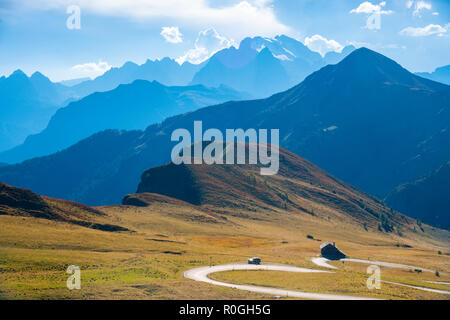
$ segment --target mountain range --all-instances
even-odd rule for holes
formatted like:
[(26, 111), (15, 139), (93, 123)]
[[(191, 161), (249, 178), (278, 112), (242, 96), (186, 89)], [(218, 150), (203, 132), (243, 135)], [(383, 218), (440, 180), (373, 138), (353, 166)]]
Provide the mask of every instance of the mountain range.
[(292, 38), (283, 35), (272, 38), (255, 37), (242, 40), (238, 48), (232, 47), (222, 50), (213, 55), (194, 76), (191, 83), (212, 86), (223, 84), (251, 94), (256, 98), (266, 97), (277, 92), (283, 91), (304, 80), (306, 76), (328, 64), (336, 64), (355, 49), (353, 46), (347, 46), (340, 52), (330, 52), (323, 57), (318, 53), (312, 51), (302, 43)]
[(95, 92), (101, 92), (111, 90), (122, 84), (128, 84), (138, 80), (157, 81), (168, 86), (179, 86), (188, 85), (195, 73), (202, 68), (203, 64), (193, 64), (186, 62), (180, 65), (175, 60), (166, 57), (160, 60), (147, 60), (144, 64), (140, 65), (129, 61), (120, 67), (113, 67), (102, 75), (92, 80), (85, 81), (73, 86), (72, 89), (80, 96), (85, 96)]
[[(193, 120), (203, 120), (203, 128), (217, 128), (222, 131), (228, 128), (280, 128), (280, 145), (304, 157), (339, 178), (367, 192), (382, 198), (398, 185), (425, 175), (447, 161), (448, 150), (444, 133), (450, 122), (450, 87), (412, 74), (388, 58), (363, 47), (353, 52), (338, 64), (327, 66), (309, 76), (300, 84), (288, 90), (265, 99), (224, 103), (170, 118), (159, 124), (151, 125), (144, 131), (108, 131), (97, 134), (65, 150), (49, 156), (6, 167), (0, 168), (0, 180), (15, 185), (32, 189), (42, 194), (75, 200), (89, 204), (117, 203), (123, 195), (132, 192), (145, 169), (168, 162), (174, 142), (169, 141), (172, 131), (179, 128), (193, 129)], [(430, 147), (423, 148), (428, 142)]]
[(328, 52), (323, 58), (319, 53), (312, 51), (301, 42), (281, 34), (273, 38), (249, 37), (242, 40), (238, 47), (233, 46), (221, 50), (205, 61), (199, 64), (193, 64), (186, 62), (180, 65), (173, 59), (167, 57), (160, 60), (147, 60), (142, 66), (132, 62), (127, 62), (119, 68), (112, 68), (97, 78), (79, 83), (71, 87), (80, 98), (94, 92), (111, 90), (122, 84), (127, 84), (139, 79), (151, 81), (155, 80), (168, 86), (181, 86), (191, 84), (201, 84), (211, 87), (216, 87), (223, 85), (251, 94), (255, 98), (265, 97), (288, 88), (300, 82), (309, 74), (328, 64), (335, 64), (355, 49), (352, 45), (347, 46), (340, 52)]
[(353, 50), (352, 46), (345, 47), (341, 53), (330, 52), (322, 58), (317, 52), (313, 52), (300, 42), (286, 36), (278, 36), (272, 39), (259, 37), (243, 39), (238, 48), (232, 47), (221, 50), (204, 62), (199, 64), (184, 63), (180, 65), (173, 59), (167, 57), (159, 60), (148, 60), (142, 65), (127, 61), (123, 66), (112, 68), (100, 76), (92, 80), (79, 79), (54, 83), (38, 72), (28, 78), (20, 69), (8, 77), (0, 78), (1, 105), (7, 107), (0, 109), (0, 152), (14, 147), (22, 143), (27, 136), (38, 133), (46, 127), (50, 118), (58, 108), (66, 106), (69, 102), (79, 100), (93, 93), (113, 90), (122, 84), (130, 84), (136, 80), (157, 81), (167, 86), (184, 86), (201, 84), (210, 87), (219, 87), (224, 85), (240, 92), (246, 92), (246, 96), (256, 98), (265, 97), (288, 88), (300, 82), (309, 74), (330, 63), (336, 63)]
[(241, 100), (246, 96), (223, 86), (216, 88), (207, 88), (202, 85), (188, 86), (165, 86), (155, 81), (136, 80), (130, 84), (123, 84), (110, 91), (104, 92), (97, 92), (79, 100), (71, 102), (65, 107), (60, 109), (53, 115), (45, 129), (39, 133), (27, 137), (24, 143), (0, 154), (0, 161), (8, 163), (16, 163), (28, 159), (53, 153), (66, 148), (79, 141), (95, 133), (108, 129), (125, 129), (129, 130), (144, 129), (150, 124), (161, 122), (167, 117), (192, 111), (202, 107), (232, 100)]
[(36, 133), (44, 128), (52, 115), (57, 109), (65, 104), (71, 97), (71, 90), (65, 86), (52, 82), (38, 71), (29, 77), (20, 70), (17, 70), (7, 77), (4, 76), (0, 78), (0, 151), (5, 150), (23, 142), (28, 135)]
[[(149, 126), (145, 131), (106, 131), (92, 136), (65, 150), (49, 156), (30, 160), (20, 164), (0, 168), (0, 180), (10, 184), (35, 190), (40, 193), (90, 204), (103, 204), (118, 203), (124, 194), (131, 193), (137, 184), (140, 175), (145, 169), (168, 162), (174, 142), (169, 141), (172, 131), (178, 128), (186, 128), (192, 132), (194, 120), (203, 120), (203, 129), (216, 128), (223, 131), (228, 128), (280, 128), (280, 145), (302, 156), (344, 181), (380, 198), (384, 198), (400, 185), (427, 175), (450, 160), (449, 144), (450, 140), (450, 87), (412, 74), (391, 59), (365, 48), (354, 51), (336, 65), (328, 65), (307, 77), (304, 81), (288, 90), (265, 99), (228, 102), (170, 118), (161, 123)], [(263, 48), (257, 55), (274, 56)], [(439, 219), (449, 219), (446, 207)]]
[(73, 79), (60, 81), (59, 83), (66, 86), (71, 87), (86, 81), (88, 81), (92, 79), (88, 77), (80, 77), (82, 78), (77, 78)]

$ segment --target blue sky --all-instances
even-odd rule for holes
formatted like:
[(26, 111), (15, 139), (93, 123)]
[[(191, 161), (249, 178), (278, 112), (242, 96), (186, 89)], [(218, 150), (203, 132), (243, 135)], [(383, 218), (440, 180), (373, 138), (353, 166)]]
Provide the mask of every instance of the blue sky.
[[(450, 64), (450, 0), (388, 0), (384, 1), (338, 0), (233, 0), (213, 1), (199, 0), (70, 0), (0, 0), (0, 75), (8, 75), (18, 67), (29, 74), (39, 70), (55, 81), (86, 76), (97, 76), (112, 66), (119, 66), (128, 60), (141, 64), (147, 60), (168, 56), (183, 61), (199, 62), (221, 48), (239, 43), (244, 37), (257, 35), (271, 37), (278, 34), (286, 34), (300, 40), (316, 51), (340, 50), (345, 45), (367, 46), (394, 59), (411, 71), (430, 71), (439, 66)], [(66, 11), (71, 4), (80, 7), (80, 29), (69, 29), (66, 22), (70, 15)], [(367, 27), (367, 19), (378, 15), (382, 25)]]

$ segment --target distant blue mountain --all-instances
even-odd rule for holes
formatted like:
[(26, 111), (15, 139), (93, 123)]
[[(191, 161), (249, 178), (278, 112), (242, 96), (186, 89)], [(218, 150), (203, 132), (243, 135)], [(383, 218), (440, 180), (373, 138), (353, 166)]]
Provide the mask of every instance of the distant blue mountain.
[(51, 119), (47, 127), (40, 133), (28, 137), (24, 143), (0, 154), (0, 161), (8, 163), (16, 163), (27, 159), (52, 153), (65, 148), (97, 132), (109, 129), (125, 129), (130, 130), (146, 128), (150, 124), (161, 122), (167, 117), (192, 111), (205, 106), (212, 105), (231, 100), (240, 100), (246, 96), (223, 86), (216, 88), (207, 88), (201, 85), (191, 86), (165, 86), (155, 81), (137, 80), (130, 84), (122, 85), (111, 91), (94, 93), (78, 101), (72, 102), (65, 107), (58, 110)]
[(241, 50), (232, 47), (222, 51), (211, 57), (207, 64), (195, 75), (192, 84), (202, 84), (210, 86), (218, 86), (222, 84), (235, 88), (240, 88), (241, 91), (248, 92), (255, 96), (267, 96), (273, 94), (274, 92), (281, 91), (293, 84), (290, 79), (280, 60), (274, 57), (267, 47), (263, 49), (259, 52), (253, 51), (254, 57), (248, 61), (252, 54), (245, 49)]
[(416, 73), (418, 75), (422, 77), (436, 81), (450, 85), (450, 65), (448, 65), (435, 69), (435, 71), (431, 73), (424, 72)]
[(91, 80), (89, 77), (81, 77), (83, 78), (79, 78), (73, 79), (60, 81), (59, 83), (66, 86), (71, 87), (86, 81)]
[(84, 78), (54, 83), (39, 72), (34, 73), (31, 77), (27, 77), (20, 69), (16, 71), (8, 77), (0, 77), (0, 152), (9, 149), (23, 142), (27, 136), (41, 131), (47, 124), (50, 118), (58, 108), (65, 106), (69, 102), (78, 100), (92, 93), (108, 91), (114, 89), (121, 84), (127, 84), (139, 79), (151, 81), (155, 80), (167, 85), (187, 85), (191, 80), (195, 72), (201, 68), (203, 64), (197, 65), (186, 63), (180, 65), (175, 61), (169, 58), (154, 61), (148, 60), (144, 64), (138, 65), (129, 61), (119, 68), (112, 68), (104, 74), (92, 80)]
[(8, 77), (0, 77), (0, 151), (10, 148), (24, 141), (27, 136), (38, 132), (44, 128), (51, 116), (57, 109), (65, 104), (72, 95), (72, 90), (69, 88), (60, 84), (52, 82), (38, 71), (29, 77), (20, 70), (17, 70)]
[(102, 92), (114, 89), (121, 84), (127, 84), (137, 80), (157, 81), (168, 86), (180, 86), (187, 85), (191, 80), (194, 75), (203, 65), (201, 64), (197, 65), (186, 62), (180, 65), (174, 60), (166, 57), (161, 60), (147, 60), (144, 64), (140, 65), (130, 62), (126, 62), (123, 66), (116, 68), (112, 68), (100, 76), (92, 80), (85, 81), (72, 87), (75, 92), (81, 97), (88, 95), (94, 92)]
[(155, 80), (165, 85), (171, 86), (176, 85), (201, 84), (211, 87), (216, 87), (223, 84), (239, 91), (247, 91), (255, 97), (267, 96), (288, 88), (304, 80), (306, 76), (328, 64), (335, 64), (356, 48), (352, 46), (345, 47), (341, 53), (335, 52), (329, 52), (324, 58), (318, 53), (312, 51), (301, 42), (289, 37), (283, 35), (272, 38), (255, 37), (242, 40), (238, 49), (232, 47), (221, 50), (204, 62), (197, 65), (186, 62), (180, 65), (174, 60), (166, 57), (160, 60), (147, 60), (142, 66), (132, 62), (126, 62), (123, 66), (111, 69), (104, 74), (92, 80), (88, 80), (74, 85), (69, 82), (64, 84), (71, 85), (78, 99), (94, 92), (101, 92), (111, 90), (122, 84), (127, 84), (139, 79), (151, 81)]
[(356, 48), (352, 46), (345, 47), (342, 53), (332, 52), (323, 57), (318, 53), (312, 51), (301, 42), (283, 35), (272, 38), (255, 37), (242, 40), (238, 48), (232, 47), (222, 50), (213, 55), (193, 77), (191, 84), (203, 84), (209, 86), (216, 86), (223, 84), (251, 94), (256, 98), (269, 96), (277, 92), (285, 90), (302, 81), (308, 75), (329, 63), (335, 64)]
[(38, 72), (29, 77), (19, 70), (9, 77), (0, 78), (0, 104), (5, 107), (0, 110), (0, 152), (11, 148), (23, 142), (27, 136), (41, 131), (47, 124), (50, 118), (58, 108), (96, 92), (103, 92), (115, 89), (121, 84), (129, 84), (136, 80), (157, 81), (167, 86), (195, 84), (202, 84), (208, 87), (217, 87), (224, 85), (240, 92), (247, 92), (253, 97), (264, 97), (286, 89), (300, 82), (308, 75), (329, 63), (337, 63), (355, 48), (348, 46), (340, 53), (331, 52), (322, 58), (317, 52), (313, 52), (300, 42), (286, 36), (278, 36), (274, 38), (255, 37), (243, 39), (238, 49), (232, 47), (219, 51), (208, 60), (198, 65), (186, 62), (180, 65), (174, 59), (148, 60), (141, 66), (129, 61), (120, 67), (111, 69), (104, 74), (92, 80), (76, 79), (59, 83), (54, 83)]

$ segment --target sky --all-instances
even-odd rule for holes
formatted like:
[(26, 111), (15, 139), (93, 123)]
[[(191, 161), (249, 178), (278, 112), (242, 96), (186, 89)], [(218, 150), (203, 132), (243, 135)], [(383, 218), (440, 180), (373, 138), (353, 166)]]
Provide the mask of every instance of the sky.
[(312, 50), (324, 54), (328, 51), (338, 51), (347, 45), (364, 46), (386, 55), (413, 72), (432, 71), (437, 67), (450, 64), (450, 0), (397, 0), (375, 1), (346, 0), (170, 0), (0, 0), (0, 76), (10, 74), (18, 68), (30, 75), (37, 70), (55, 81), (84, 77), (97, 77), (112, 67), (119, 67), (129, 60), (142, 65), (147, 59), (160, 59), (167, 56), (175, 59), (180, 63), (185, 61), (199, 63), (221, 49), (232, 45), (237, 46), (242, 39), (249, 36), (271, 37), (281, 34), (290, 36), (302, 42)]

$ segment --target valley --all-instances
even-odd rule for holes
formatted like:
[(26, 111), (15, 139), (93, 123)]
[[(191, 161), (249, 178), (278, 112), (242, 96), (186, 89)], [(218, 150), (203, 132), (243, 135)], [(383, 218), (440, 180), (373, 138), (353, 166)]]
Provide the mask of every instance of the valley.
[[(253, 308), (247, 300), (437, 300), (450, 301), (450, 76), (448, 36), (450, 2), (433, 0), (377, 2), (333, 1), (193, 1), (75, 1), (66, 9), (62, 1), (47, 0), (31, 5), (8, 1), (0, 6), (0, 42), (6, 44), (0, 72), (0, 299), (13, 307), (27, 300), (190, 300), (140, 304), (143, 308), (186, 316), (226, 317), (229, 305)], [(273, 310), (274, 319), (289, 306), (298, 314), (307, 303), (264, 301), (255, 304)], [(349, 314), (340, 306), (322, 309), (312, 305), (316, 317), (324, 312)], [(383, 305), (365, 309), (387, 312)], [(404, 316), (411, 306), (397, 308)], [(131, 309), (112, 302), (128, 314)], [(428, 310), (415, 301), (410, 305)], [(104, 316), (105, 308), (95, 308)]]
[[(307, 161), (281, 148), (279, 175), (263, 177), (255, 174), (260, 169), (255, 165), (168, 165), (150, 169), (143, 174), (137, 193), (125, 196), (122, 204), (91, 208), (73, 203), (39, 196), (28, 191), (11, 187), (4, 188), (0, 218), (0, 298), (5, 299), (273, 299), (281, 289), (309, 294), (287, 294), (287, 298), (332, 298), (357, 297), (381, 299), (449, 299), (448, 295), (434, 290), (449, 291), (445, 282), (450, 282), (450, 233), (418, 222), (388, 208), (381, 202), (330, 175)], [(367, 265), (350, 261), (329, 261), (336, 269), (316, 265), (310, 259), (320, 255), (319, 245), (326, 241), (335, 241), (350, 258), (410, 265), (437, 271), (423, 272), (381, 266), (382, 289), (372, 291), (367, 288)], [(226, 271), (210, 274), (210, 279), (233, 284), (224, 287), (185, 278), (185, 272), (198, 267), (238, 263), (255, 256), (262, 258), (263, 263), (282, 264), (291, 267), (333, 272), (287, 274), (280, 271)], [(57, 218), (36, 213), (36, 208), (10, 199), (25, 199), (24, 193), (36, 203), (44, 202), (59, 213)], [(66, 268), (71, 265), (79, 266), (81, 271), (81, 290), (68, 290)], [(240, 290), (235, 285), (269, 287), (274, 289), (255, 292)], [(390, 282), (434, 289), (430, 292), (395, 284)], [(165, 188), (172, 183), (174, 178), (179, 188)], [(116, 226), (103, 229), (96, 226)]]

